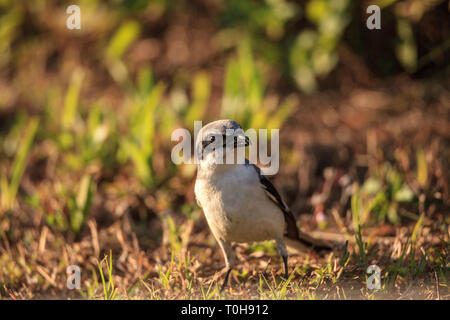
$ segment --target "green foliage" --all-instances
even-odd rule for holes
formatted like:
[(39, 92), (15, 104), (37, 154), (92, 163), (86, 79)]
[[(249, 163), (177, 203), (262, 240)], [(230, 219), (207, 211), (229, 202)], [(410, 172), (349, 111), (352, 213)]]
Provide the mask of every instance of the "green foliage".
[(353, 221), (353, 225), (356, 231), (358, 225), (366, 225), (370, 220), (374, 221), (383, 222), (387, 220), (394, 224), (399, 223), (400, 219), (398, 212), (400, 205), (404, 203), (410, 203), (417, 200), (413, 191), (405, 180), (401, 173), (386, 162), (379, 168), (377, 173), (366, 180), (361, 188), (355, 184), (351, 200), (351, 205)]
[(122, 24), (118, 29), (111, 40), (106, 50), (106, 54), (108, 58), (113, 59), (120, 59), (123, 55), (126, 50), (131, 44), (139, 35), (140, 28), (138, 23), (134, 21), (127, 21)]
[(276, 243), (273, 241), (266, 241), (262, 242), (259, 242), (255, 243), (250, 246), (249, 251), (252, 252), (262, 251), (266, 253), (271, 256), (278, 256), (278, 252), (277, 250)]
[(128, 71), (126, 66), (121, 59), (125, 52), (129, 47), (137, 38), (140, 32), (140, 25), (135, 21), (127, 21), (122, 23), (110, 41), (105, 53), (106, 57), (106, 62), (109, 71), (112, 77), (119, 83), (124, 83), (128, 78)]
[(0, 69), (1, 69), (8, 64), (11, 57), (11, 44), (16, 38), (19, 33), (19, 29), (21, 24), (23, 20), (24, 13), (21, 7), (12, 6), (12, 1), (10, 2), (6, 1), (6, 3), (0, 3), (0, 9), (5, 6), (11, 6), (10, 10), (8, 10), (2, 14), (0, 13), (0, 39), (3, 39), (0, 42)]
[(36, 132), (38, 128), (39, 120), (33, 116), (23, 129), (24, 133), (13, 162), (11, 172), (11, 179), (8, 181), (6, 174), (2, 174), (0, 181), (0, 189), (1, 193), (0, 202), (0, 215), (6, 210), (12, 210), (19, 187), (21, 179), (25, 170), (27, 158), (33, 143)]
[(346, 241), (343, 253), (339, 264), (341, 267), (345, 267), (349, 261), (350, 254), (347, 247), (348, 245), (348, 241)]
[(356, 238), (356, 243), (358, 247), (359, 252), (359, 256), (360, 263), (361, 263), (366, 267), (368, 266), (368, 262), (367, 253), (368, 246), (367, 242), (364, 242), (362, 238), (361, 229), (358, 225), (358, 227), (357, 232), (355, 236)]
[[(106, 167), (113, 164), (113, 153), (115, 150), (116, 144), (115, 140), (116, 120), (113, 114), (109, 111), (104, 111), (100, 103), (94, 103), (90, 108), (84, 121), (79, 99), (83, 79), (83, 75), (82, 71), (78, 70), (73, 73), (72, 79), (65, 97), (65, 101), (61, 116), (61, 124), (57, 123), (53, 127), (57, 128), (55, 131), (58, 145), (63, 153), (65, 163), (73, 170), (80, 170), (87, 167), (97, 161)], [(50, 119), (50, 126), (59, 119)]]
[[(161, 82), (157, 84), (151, 85), (148, 89), (142, 88), (147, 91), (140, 92), (129, 104), (129, 111), (126, 119), (128, 132), (120, 138), (119, 142), (120, 146), (118, 155), (120, 159), (125, 160), (129, 159), (133, 162), (135, 173), (145, 187), (151, 187), (155, 181), (152, 165), (152, 159), (154, 152), (154, 144), (157, 116), (157, 111), (160, 106), (165, 87)], [(144, 76), (148, 80), (141, 80), (141, 86), (148, 86), (151, 82), (151, 73)]]
[(170, 288), (170, 284), (173, 277), (172, 276), (172, 271), (175, 265), (174, 262), (174, 255), (172, 254), (171, 256), (170, 267), (166, 269), (168, 270), (165, 272), (163, 271), (161, 266), (158, 266), (159, 281), (162, 286), (167, 289)]
[(407, 271), (407, 270), (404, 266), (403, 268), (403, 264), (405, 261), (405, 255), (410, 244), (409, 239), (408, 240), (403, 247), (401, 254), (399, 258), (395, 264), (389, 267), (388, 268), (386, 283), (388, 288), (392, 288), (394, 285), (398, 276), (398, 275), (405, 276)]
[(397, 57), (399, 61), (406, 70), (410, 72), (414, 72), (417, 68), (418, 60), (417, 46), (415, 41), (411, 23), (407, 20), (399, 17), (397, 20), (397, 26), (398, 42), (396, 47), (396, 51)]
[(185, 120), (184, 122), (187, 127), (192, 129), (194, 121), (197, 121), (204, 118), (205, 113), (209, 98), (211, 89), (210, 78), (208, 74), (204, 72), (198, 72), (194, 77), (192, 83), (192, 102), (188, 109), (184, 118)]
[(83, 73), (79, 70), (73, 73), (72, 79), (70, 84), (65, 98), (64, 109), (62, 115), (62, 129), (68, 130), (73, 127), (75, 123), (77, 115), (77, 110), (79, 103), (79, 97), (82, 83), (83, 79)]
[[(347, 40), (342, 38), (350, 22), (360, 19), (359, 15), (364, 14), (364, 5), (359, 6), (357, 2), (349, 0), (309, 0), (301, 3), (284, 0), (231, 0), (224, 2), (217, 11), (218, 21), (217, 42), (221, 50), (240, 47), (243, 40), (252, 42), (259, 57), (276, 69), (282, 69), (303, 92), (312, 93), (318, 89), (318, 80), (328, 75), (337, 65), (339, 58), (336, 50), (340, 44)], [(139, 22), (138, 18), (147, 14), (155, 19), (164, 15), (175, 16), (182, 8), (191, 4), (180, 5), (177, 1), (159, 0), (119, 0), (108, 4), (109, 11), (104, 12), (103, 1), (81, 1), (81, 5), (84, 13), (83, 28), (103, 33), (108, 32), (109, 39), (104, 45), (104, 63), (114, 80), (120, 84), (126, 84), (129, 80), (130, 73), (124, 59), (127, 52), (143, 34), (145, 24)], [(423, 6), (413, 5), (415, 0), (405, 0), (403, 5), (412, 7), (410, 15), (405, 17), (404, 10), (398, 10), (396, 0), (384, 0), (376, 2), (384, 12), (392, 14), (395, 20), (396, 36), (392, 42), (396, 57), (395, 62), (386, 60), (385, 64), (399, 63), (407, 72), (414, 72), (423, 63), (418, 56), (417, 36), (414, 26), (421, 17), (440, 2), (435, 1)], [(17, 5), (15, 1), (2, 1), (1, 6), (6, 9), (0, 20), (0, 37), (3, 41), (0, 45), (0, 66), (6, 65), (11, 58), (11, 44), (18, 35), (25, 12), (43, 10), (43, 6), (39, 4), (28, 5), (24, 2)], [(102, 24), (95, 21), (95, 15), (98, 11), (109, 21)], [(449, 46), (437, 46), (438, 51)], [(56, 2), (50, 1), (49, 7)]]
[[(292, 281), (294, 273), (291, 273), (288, 279), (286, 279), (272, 285), (269, 282), (263, 274), (260, 275), (259, 280), (259, 285), (258, 290), (262, 298), (274, 300), (286, 300), (289, 289), (292, 287)], [(269, 293), (265, 288), (266, 286), (269, 290)]]
[(67, 232), (68, 231), (78, 236), (82, 231), (91, 208), (95, 190), (95, 186), (90, 175), (86, 174), (81, 179), (77, 191), (73, 190), (67, 190), (63, 188), (60, 195), (65, 201), (63, 201), (68, 210), (68, 215), (65, 215), (64, 212), (58, 211), (51, 212), (46, 215), (46, 221), (49, 226), (56, 230)]
[(243, 128), (264, 128), (271, 129), (280, 128), (283, 123), (292, 113), (296, 102), (294, 98), (288, 97), (279, 105), (265, 98), (266, 85), (267, 81), (257, 65), (256, 61), (253, 56), (250, 42), (246, 41), (241, 41), (239, 48), (237, 58), (231, 58), (226, 67), (226, 73), (224, 85), (224, 95), (222, 101), (221, 117), (226, 118), (233, 119), (241, 124)]
[(418, 148), (416, 153), (417, 169), (416, 173), (417, 179), (417, 181), (420, 187), (424, 188), (427, 186), (428, 178), (428, 167), (426, 159), (424, 150), (422, 148)]
[[(113, 276), (113, 275), (112, 252), (110, 252), (109, 256), (109, 260), (108, 262), (108, 257), (106, 254), (103, 260), (98, 263), (98, 269), (101, 277), (104, 295), (104, 300), (114, 300), (116, 296), (117, 292), (117, 288), (115, 286)], [(108, 278), (108, 282), (106, 282), (105, 275), (103, 271), (103, 264), (104, 262), (106, 267)]]
[(248, 279), (250, 274), (248, 269), (245, 269), (240, 272), (239, 270), (234, 270), (232, 271), (238, 278), (241, 283), (246, 283)]
[[(79, 291), (81, 295), (83, 298), (90, 299), (94, 299), (96, 298), (96, 294), (99, 287), (98, 277), (96, 272), (96, 268), (91, 267), (91, 277), (92, 278), (87, 281), (86, 282), (86, 289), (85, 291), (80, 289)], [(97, 267), (98, 269), (98, 264)]]
[(336, 50), (345, 29), (350, 20), (348, 12), (350, 0), (310, 0), (306, 7), (306, 16), (316, 27), (316, 29), (308, 29), (300, 32), (295, 41), (289, 53), (289, 61), (292, 72), (291, 73), (297, 84), (304, 92), (311, 93), (317, 90), (318, 85), (316, 79), (324, 76), (333, 70), (338, 61), (338, 56)]
[(181, 250), (182, 246), (182, 241), (180, 235), (180, 230), (175, 224), (173, 220), (169, 215), (166, 219), (167, 225), (167, 231), (172, 254), (179, 254)]
[(93, 193), (93, 186), (91, 177), (87, 175), (84, 175), (81, 180), (78, 193), (76, 199), (71, 198), (68, 203), (70, 214), (70, 220), (71, 230), (76, 233), (80, 233), (82, 226), (83, 226), (92, 203)]
[(214, 282), (211, 282), (206, 291), (205, 290), (203, 284), (201, 284), (201, 288), (202, 296), (203, 300), (211, 300), (217, 292), (217, 288), (214, 288)]

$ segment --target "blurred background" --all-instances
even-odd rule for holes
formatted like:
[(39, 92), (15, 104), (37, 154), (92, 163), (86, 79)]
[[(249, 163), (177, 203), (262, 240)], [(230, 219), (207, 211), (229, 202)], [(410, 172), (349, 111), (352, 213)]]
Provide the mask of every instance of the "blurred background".
[[(351, 237), (360, 228), (370, 242), (375, 236), (404, 239), (413, 232), (418, 246), (432, 249), (448, 240), (450, 220), (450, 143), (450, 2), (441, 0), (374, 0), (370, 1), (328, 0), (289, 1), (285, 0), (126, 0), (44, 1), (0, 0), (0, 296), (25, 298), (65, 291), (65, 267), (75, 263), (90, 271), (83, 274), (84, 297), (94, 297), (98, 259), (112, 252), (117, 281), (126, 288), (143, 279), (161, 276), (160, 266), (174, 259), (174, 252), (188, 252), (199, 264), (189, 269), (207, 278), (223, 262), (193, 194), (196, 166), (188, 165), (175, 166), (170, 159), (172, 130), (182, 127), (192, 130), (194, 120), (211, 121), (228, 117), (237, 121), (245, 128), (280, 128), (280, 174), (271, 178), (305, 230), (340, 239)], [(81, 7), (81, 30), (66, 29), (66, 8), (73, 3)], [(368, 30), (366, 7), (376, 3), (381, 9), (381, 30)], [(388, 261), (399, 253), (390, 247), (384, 254)], [(261, 250), (261, 246), (249, 247), (246, 252)], [(262, 249), (271, 252), (269, 244)]]

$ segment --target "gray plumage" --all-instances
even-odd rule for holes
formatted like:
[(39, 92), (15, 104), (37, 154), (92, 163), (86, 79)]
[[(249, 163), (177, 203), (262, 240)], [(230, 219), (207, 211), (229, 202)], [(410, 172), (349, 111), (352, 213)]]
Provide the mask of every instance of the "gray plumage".
[[(227, 270), (222, 288), (225, 286), (230, 272), (235, 263), (234, 253), (231, 246), (232, 242), (244, 243), (268, 240), (275, 240), (285, 265), (285, 276), (288, 276), (287, 260), (288, 256), (285, 243), (299, 250), (303, 251), (308, 248), (329, 250), (330, 246), (299, 231), (297, 227), (295, 218), (271, 182), (263, 175), (258, 167), (248, 162), (241, 164), (217, 164), (217, 153), (219, 149), (225, 153), (234, 152), (234, 148), (245, 147), (249, 142), (238, 123), (231, 120), (218, 120), (203, 127), (198, 134), (196, 142), (196, 149), (197, 155), (204, 154), (199, 163), (195, 188), (195, 193), (198, 204), (202, 207), (209, 226), (224, 254)], [(234, 132), (234, 136), (229, 140), (230, 136), (230, 132)], [(217, 139), (222, 135), (223, 139)]]

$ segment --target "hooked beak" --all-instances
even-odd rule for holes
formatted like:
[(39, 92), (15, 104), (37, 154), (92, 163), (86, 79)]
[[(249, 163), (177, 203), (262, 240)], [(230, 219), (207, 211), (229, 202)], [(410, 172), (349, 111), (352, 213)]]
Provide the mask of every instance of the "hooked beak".
[(245, 147), (250, 145), (251, 143), (249, 138), (243, 134), (238, 134), (234, 139), (234, 146), (235, 148), (240, 147)]

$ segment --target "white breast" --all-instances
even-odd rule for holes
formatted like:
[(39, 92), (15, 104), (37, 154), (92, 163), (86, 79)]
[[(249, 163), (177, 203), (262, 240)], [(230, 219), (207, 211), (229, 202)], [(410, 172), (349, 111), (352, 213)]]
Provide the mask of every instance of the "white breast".
[(206, 175), (196, 180), (195, 190), (196, 196), (203, 209), (209, 225), (215, 237), (230, 241), (243, 242), (249, 242), (267, 240), (282, 237), (285, 226), (284, 216), (280, 209), (269, 199), (260, 185), (258, 174), (253, 168), (245, 165), (236, 165), (227, 170), (223, 171), (216, 170), (212, 174)]

